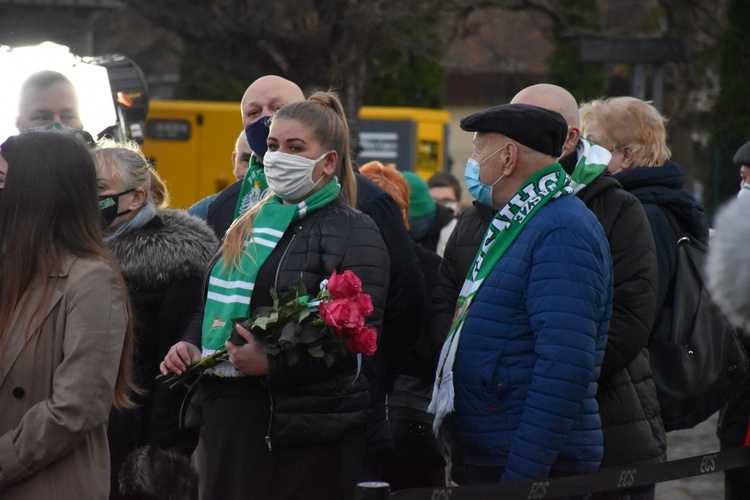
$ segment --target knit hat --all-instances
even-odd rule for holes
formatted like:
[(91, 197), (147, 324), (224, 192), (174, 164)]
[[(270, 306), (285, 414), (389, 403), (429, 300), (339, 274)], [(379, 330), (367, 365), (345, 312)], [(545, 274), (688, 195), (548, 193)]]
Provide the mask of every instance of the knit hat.
[(436, 210), (436, 204), (429, 192), (429, 188), (426, 182), (417, 173), (406, 171), (402, 173), (408, 184), (410, 189), (410, 194), (409, 198), (410, 202), (408, 213), (409, 218), (417, 218), (433, 214)]
[(462, 130), (472, 132), (495, 132), (506, 136), (534, 150), (550, 156), (559, 157), (567, 135), (567, 123), (560, 113), (531, 105), (523, 104), (507, 104), (492, 107), (464, 118), (459, 122)]

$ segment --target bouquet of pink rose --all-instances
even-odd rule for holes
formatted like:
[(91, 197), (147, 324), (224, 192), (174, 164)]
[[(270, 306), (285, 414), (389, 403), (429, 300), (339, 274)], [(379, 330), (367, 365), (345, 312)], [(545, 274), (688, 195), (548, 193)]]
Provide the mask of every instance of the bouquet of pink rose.
[[(375, 328), (365, 326), (365, 317), (372, 313), (373, 305), (370, 296), (362, 291), (361, 281), (350, 269), (339, 275), (334, 269), (329, 279), (321, 282), (319, 293), (311, 299), (301, 281), (295, 282), (286, 294), (280, 296), (273, 287), (270, 291), (274, 306), (257, 307), (251, 318), (240, 318), (232, 319), (233, 324), (238, 324), (253, 333), (254, 339), (267, 354), (276, 354), (285, 351), (289, 365), (296, 363), (305, 350), (312, 357), (323, 358), (329, 367), (333, 362), (335, 355), (347, 350), (355, 354), (373, 355), (377, 347), (377, 332)], [(206, 369), (228, 360), (226, 349), (222, 348), (214, 353), (192, 364), (180, 375), (174, 374), (166, 380), (173, 387), (179, 384), (193, 386)], [(247, 342), (233, 328), (229, 341), (239, 345)], [(168, 377), (160, 374), (159, 379)]]

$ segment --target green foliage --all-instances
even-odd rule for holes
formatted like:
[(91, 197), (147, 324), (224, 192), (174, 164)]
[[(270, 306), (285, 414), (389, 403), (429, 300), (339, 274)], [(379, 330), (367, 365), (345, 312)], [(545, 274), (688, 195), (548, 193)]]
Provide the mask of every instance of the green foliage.
[(607, 87), (607, 78), (603, 64), (583, 63), (579, 62), (579, 41), (574, 39), (564, 39), (556, 38), (555, 47), (548, 61), (548, 69), (550, 82), (565, 88), (580, 102), (591, 100), (602, 96), (605, 92)]
[(364, 101), (366, 105), (399, 106), (438, 108), (442, 107), (446, 76), (445, 71), (440, 64), (431, 58), (422, 57), (406, 52), (390, 51), (372, 58), (370, 72), (370, 78), (366, 85)]
[(718, 184), (718, 193), (720, 197), (737, 191), (737, 167), (731, 161), (737, 149), (750, 139), (750, 101), (748, 87), (750, 80), (750, 45), (747, 41), (746, 20), (750, 18), (750, 3), (745, 0), (731, 0), (728, 12), (729, 23), (724, 40), (720, 68), (720, 92), (713, 109), (711, 124), (711, 143), (716, 155), (715, 164), (714, 182)]
[[(554, 37), (554, 49), (548, 61), (548, 69), (550, 82), (565, 88), (580, 102), (600, 97), (606, 92), (607, 80), (604, 64), (581, 63), (579, 59), (580, 43), (577, 38), (570, 38), (560, 33), (556, 33)], [(599, 13), (596, 0), (560, 0), (558, 10), (561, 18), (566, 25), (582, 30), (598, 31), (599, 27), (598, 17)]]
[(220, 65), (215, 58), (207, 57), (195, 44), (186, 44), (182, 57), (180, 71), (180, 80), (175, 89), (175, 98), (185, 100), (235, 101), (240, 101), (247, 86)]
[(443, 95), (446, 83), (446, 73), (441, 63), (443, 52), (443, 41), (434, 24), (417, 25), (413, 23), (408, 29), (402, 26), (391, 26), (380, 36), (400, 39), (398, 42), (385, 49), (376, 51), (370, 62), (368, 70), (368, 79), (365, 85), (364, 103), (368, 105), (421, 107), (438, 108), (443, 107)]

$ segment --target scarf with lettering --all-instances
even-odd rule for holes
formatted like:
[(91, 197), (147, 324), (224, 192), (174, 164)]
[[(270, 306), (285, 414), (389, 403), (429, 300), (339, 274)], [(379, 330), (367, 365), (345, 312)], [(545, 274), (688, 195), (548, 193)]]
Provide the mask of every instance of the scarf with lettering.
[(253, 153), (250, 158), (249, 167), (242, 182), (238, 199), (235, 210), (234, 219), (245, 213), (263, 199), (267, 193), (268, 187), (263, 166), (257, 159)]
[[(290, 224), (327, 205), (336, 199), (341, 189), (338, 181), (334, 177), (323, 187), (304, 200), (296, 204), (284, 204), (283, 200), (275, 195), (262, 205), (253, 222), (252, 232), (245, 243), (245, 250), (241, 255), (237, 266), (227, 263), (223, 257), (217, 260), (210, 273), (202, 327), (202, 356), (206, 357), (221, 348), (229, 337), (233, 326), (231, 319), (247, 317), (249, 313), (252, 294), (259, 269), (270, 255), (286, 231)], [(213, 369), (218, 374), (228, 376), (240, 376), (230, 363), (223, 363)]]
[(485, 280), (533, 216), (549, 201), (562, 195), (571, 194), (570, 180), (560, 164), (556, 163), (542, 169), (529, 177), (505, 206), (497, 212), (488, 228), (467, 275), (459, 296), (453, 321), (441, 351), (437, 369), (432, 399), (427, 411), (434, 414), (433, 430), (437, 433), (444, 417), (454, 409), (453, 367), (462, 329), (474, 299)]

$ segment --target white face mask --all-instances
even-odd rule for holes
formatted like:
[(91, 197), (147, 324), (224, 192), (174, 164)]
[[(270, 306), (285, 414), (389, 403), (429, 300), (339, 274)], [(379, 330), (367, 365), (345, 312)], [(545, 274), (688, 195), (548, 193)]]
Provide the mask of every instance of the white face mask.
[(446, 203), (441, 203), (441, 205), (451, 210), (456, 214), (458, 213), (458, 209), (459, 205), (458, 202), (444, 202)]
[(316, 181), (311, 180), (314, 166), (327, 155), (330, 151), (324, 153), (316, 159), (310, 159), (302, 156), (275, 151), (268, 151), (263, 158), (263, 164), (267, 182), (270, 189), (281, 198), (286, 201), (293, 201), (302, 199), (313, 190), (324, 177), (324, 174)]

